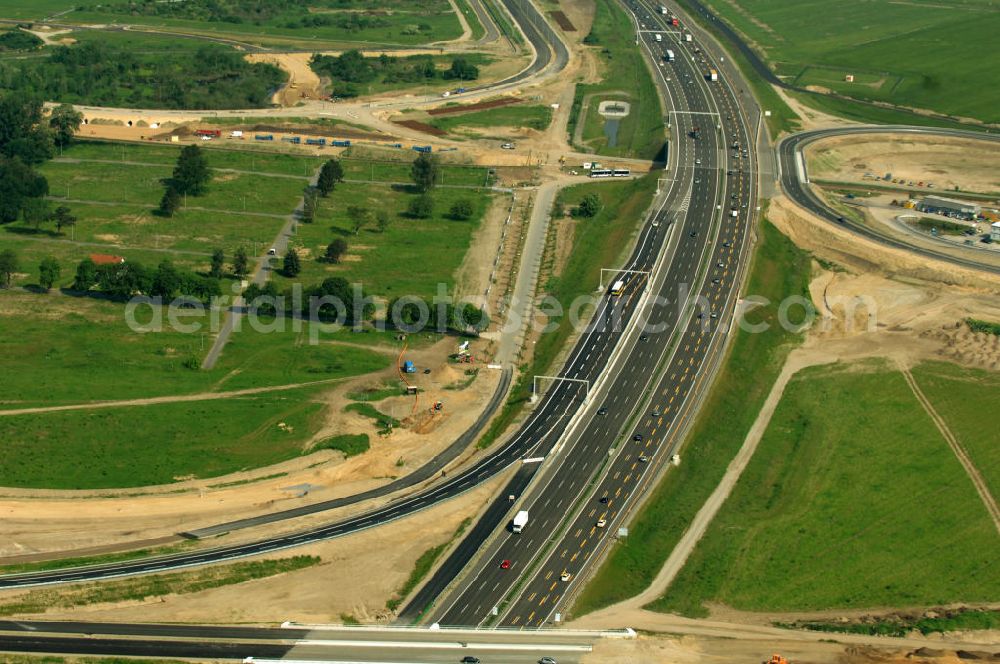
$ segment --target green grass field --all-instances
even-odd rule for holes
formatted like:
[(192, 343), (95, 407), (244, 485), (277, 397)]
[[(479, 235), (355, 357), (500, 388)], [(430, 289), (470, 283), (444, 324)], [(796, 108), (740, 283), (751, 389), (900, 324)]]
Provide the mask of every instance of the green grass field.
[[(779, 75), (802, 86), (814, 85), (860, 99), (887, 102), (907, 107), (923, 108), (954, 116), (976, 118), (988, 122), (998, 122), (1000, 113), (990, 92), (1000, 83), (1000, 71), (982, 56), (982, 49), (1000, 29), (1000, 14), (989, 0), (945, 0), (941, 2), (877, 3), (855, 0), (839, 3), (833, 11), (821, 0), (790, 3), (750, 0), (737, 4), (716, 0), (706, 0), (706, 4), (750, 39)], [(847, 73), (856, 76), (853, 84), (845, 81)]]
[(706, 601), (745, 610), (786, 611), (929, 605), (992, 601), (1000, 590), (1000, 579), (993, 572), (1000, 563), (1000, 538), (961, 466), (911, 392), (902, 375), (883, 360), (805, 369), (791, 380), (755, 454), (732, 493), (666, 595), (652, 605), (655, 609), (704, 616)]
[[(302, 454), (304, 442), (322, 425), (324, 406), (310, 400), (307, 389), (270, 394), (208, 401), (0, 417), (0, 434), (4, 442), (4, 454), (0, 464), (0, 486), (63, 489), (85, 489), (133, 487), (170, 483), (182, 479), (211, 477), (276, 463)], [(293, 430), (277, 427), (280, 421)]]
[[(301, 332), (293, 331), (290, 320), (285, 331), (256, 331), (248, 325), (235, 332), (215, 368), (208, 372), (196, 369), (212, 340), (211, 334), (174, 331), (164, 316), (162, 330), (153, 330), (150, 310), (144, 307), (136, 311), (137, 332), (131, 329), (120, 303), (68, 296), (5, 292), (0, 299), (0, 348), (3, 352), (6, 379), (0, 387), (0, 402), (6, 408), (69, 404), (100, 400), (142, 398), (174, 394), (223, 391), (324, 380), (380, 370), (391, 362), (387, 355), (362, 348), (331, 343), (340, 340), (360, 341), (362, 337), (388, 341), (390, 334), (321, 334), (319, 344), (310, 344), (307, 324)], [(200, 322), (207, 328), (206, 318), (192, 319), (183, 322)]]
[(527, 128), (543, 131), (550, 125), (552, 117), (552, 110), (549, 106), (537, 105), (513, 105), (509, 106), (452, 115), (438, 116), (431, 116), (428, 123), (444, 131), (455, 132), (467, 128)]
[[(590, 35), (602, 65), (603, 82), (596, 84), (578, 84), (569, 129), (571, 142), (576, 124), (583, 123), (582, 144), (597, 154), (652, 159), (662, 151), (666, 140), (660, 99), (644, 58), (634, 42), (634, 29), (628, 16), (614, 0), (597, 0), (594, 24)], [(630, 114), (621, 120), (617, 132), (616, 145), (612, 147), (604, 133), (604, 120), (597, 112), (598, 102), (603, 99), (613, 99), (629, 102), (631, 106)], [(586, 95), (593, 95), (585, 114), (581, 112), (581, 105)]]
[(919, 386), (968, 453), (976, 467), (984, 477), (992, 495), (1000, 499), (1000, 447), (997, 443), (997, 433), (989, 418), (983, 416), (985, 404), (1000, 388), (1000, 377), (997, 373), (968, 369), (945, 363), (925, 363), (913, 368), (912, 373)]
[[(187, 17), (181, 12), (164, 12), (159, 15), (144, 15), (138, 12), (129, 12), (125, 2), (102, 3), (99, 11), (92, 6), (63, 0), (42, 0), (25, 3), (19, 0), (0, 0), (0, 17), (38, 19), (58, 13), (61, 21), (88, 24), (127, 23), (186, 33), (225, 36), (256, 43), (299, 42), (327, 46), (332, 44), (415, 45), (458, 38), (461, 34), (461, 26), (447, 0), (395, 0), (391, 2), (369, 2), (352, 4), (351, 9), (370, 10), (392, 9), (365, 23), (336, 24), (337, 20), (349, 18), (351, 14), (336, 10), (336, 4), (331, 4), (332, 11), (323, 11), (328, 3), (317, 2), (318, 13), (304, 7), (288, 10), (258, 21), (246, 19), (240, 22), (203, 20)], [(301, 20), (328, 17), (335, 22), (330, 25), (302, 25)], [(195, 2), (188, 4), (203, 5), (207, 3)], [(361, 17), (368, 16), (362, 10)]]
[[(776, 325), (776, 307), (748, 314), (748, 321), (770, 323), (771, 329), (761, 335), (738, 330), (725, 364), (708, 395), (681, 451), (683, 463), (669, 471), (630, 524), (628, 538), (617, 546), (582, 593), (573, 610), (574, 615), (581, 615), (636, 595), (649, 585), (694, 516), (718, 483), (743, 441), (780, 370), (786, 356), (800, 338)], [(806, 295), (810, 274), (810, 257), (766, 221), (761, 228), (761, 242), (754, 257), (746, 292), (766, 297), (775, 303), (790, 295)]]
[[(656, 173), (637, 179), (618, 182), (587, 183), (566, 188), (560, 192), (560, 200), (567, 209), (575, 205), (588, 193), (598, 193), (604, 206), (595, 217), (576, 222), (571, 253), (557, 275), (553, 274), (539, 289), (557, 299), (566, 312), (576, 297), (592, 294), (600, 282), (600, 269), (605, 266), (619, 265), (626, 256), (623, 255), (652, 201), (656, 185)], [(521, 368), (521, 376), (512, 388), (506, 403), (478, 443), (480, 447), (488, 446), (515, 420), (530, 397), (533, 375), (549, 374), (555, 359), (564, 348), (574, 331), (569, 315), (549, 319), (555, 329), (540, 336), (535, 345), (531, 361)]]
[[(395, 187), (345, 183), (338, 186), (328, 199), (322, 199), (315, 223), (299, 224), (293, 242), (303, 256), (302, 273), (293, 280), (306, 284), (318, 283), (327, 277), (340, 276), (361, 284), (367, 291), (391, 298), (403, 295), (433, 296), (438, 283), (453, 286), (456, 272), (469, 248), (472, 237), (491, 199), (490, 195), (470, 190), (437, 188), (432, 194), (435, 201), (434, 215), (428, 219), (412, 219), (405, 214), (409, 201), (416, 195)], [(357, 235), (353, 231), (347, 209), (351, 205), (366, 207), (374, 212), (384, 211), (390, 215), (389, 227), (383, 232), (372, 226), (362, 228)], [(319, 261), (328, 244), (336, 238), (345, 239), (349, 246), (348, 255), (338, 265)], [(460, 221), (447, 218), (451, 205), (460, 198), (473, 202), (475, 211), (473, 220)], [(276, 281), (282, 288), (293, 281), (276, 274)]]

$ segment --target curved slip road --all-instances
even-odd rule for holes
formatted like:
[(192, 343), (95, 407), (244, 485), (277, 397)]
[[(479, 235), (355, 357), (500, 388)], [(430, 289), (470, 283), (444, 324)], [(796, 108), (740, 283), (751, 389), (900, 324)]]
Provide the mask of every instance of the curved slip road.
[(911, 244), (882, 233), (875, 229), (842, 216), (822, 202), (809, 185), (803, 148), (810, 143), (830, 137), (887, 133), (950, 137), (1000, 142), (1000, 136), (970, 131), (900, 125), (866, 125), (861, 126), (819, 130), (799, 133), (785, 138), (778, 146), (782, 188), (788, 197), (798, 205), (819, 217), (865, 238), (890, 247), (904, 250), (965, 268), (1000, 274), (1000, 266), (982, 263), (972, 258), (966, 258)]

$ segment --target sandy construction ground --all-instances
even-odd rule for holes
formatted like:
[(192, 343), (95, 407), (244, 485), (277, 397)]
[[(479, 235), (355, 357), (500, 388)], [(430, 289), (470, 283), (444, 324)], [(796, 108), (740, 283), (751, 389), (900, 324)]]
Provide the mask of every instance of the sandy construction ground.
[(892, 177), (914, 182), (934, 183), (934, 189), (928, 189), (926, 193), (947, 196), (947, 190), (959, 187), (962, 191), (998, 194), (1000, 190), (1000, 143), (948, 137), (918, 137), (888, 134), (835, 137), (814, 142), (805, 148), (810, 178), (871, 184), (872, 180), (863, 177), (866, 172), (881, 177), (890, 172)]
[[(350, 536), (300, 548), (273, 556), (312, 555), (323, 559), (319, 565), (287, 574), (194, 593), (153, 598), (147, 601), (97, 604), (77, 609), (45, 612), (44, 618), (104, 621), (214, 623), (257, 623), (276, 624), (286, 620), (314, 623), (340, 623), (344, 614), (364, 622), (372, 622), (391, 617), (384, 604), (405, 581), (418, 557), (427, 549), (449, 541), (463, 520), (475, 517), (508, 477), (501, 475), (460, 498), (451, 500), (407, 518)], [(0, 602), (9, 602), (25, 591), (0, 592)], [(447, 555), (447, 551), (438, 558), (439, 564)]]

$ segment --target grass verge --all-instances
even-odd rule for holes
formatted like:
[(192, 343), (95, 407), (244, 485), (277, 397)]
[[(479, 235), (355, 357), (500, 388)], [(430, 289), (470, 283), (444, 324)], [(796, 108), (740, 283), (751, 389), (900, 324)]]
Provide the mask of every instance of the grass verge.
[(431, 570), (434, 564), (447, 547), (456, 539), (462, 535), (472, 520), (466, 517), (461, 523), (455, 532), (448, 541), (424, 551), (418, 558), (410, 574), (400, 589), (396, 592), (394, 597), (389, 599), (386, 603), (386, 607), (391, 611), (395, 611)]
[(46, 571), (74, 567), (79, 567), (114, 563), (149, 557), (166, 555), (183, 551), (190, 548), (192, 543), (188, 542), (182, 542), (174, 545), (134, 550), (95, 556), (68, 558), (13, 565), (0, 566), (0, 575), (7, 575)]
[[(570, 141), (578, 123), (584, 122), (582, 141), (588, 149), (602, 155), (654, 159), (662, 153), (666, 140), (660, 96), (655, 86), (646, 61), (634, 42), (634, 29), (629, 17), (615, 0), (597, 0), (594, 23), (585, 43), (596, 45), (602, 68), (602, 82), (595, 84), (578, 84), (574, 102), (575, 114), (571, 108)], [(618, 121), (614, 139), (609, 139), (605, 132), (605, 122), (597, 111), (600, 100), (613, 100), (627, 101), (631, 106), (629, 114)], [(584, 97), (591, 96), (586, 112), (581, 114), (580, 105)]]
[[(787, 355), (800, 338), (777, 325), (776, 305), (747, 315), (750, 322), (764, 322), (770, 325), (769, 331), (760, 334), (738, 331), (729, 354), (689, 434), (682, 454), (684, 462), (669, 472), (629, 525), (629, 536), (615, 547), (578, 599), (572, 610), (574, 615), (582, 615), (636, 595), (648, 586), (695, 515), (716, 486), (741, 445), (782, 366)], [(761, 227), (761, 241), (752, 263), (747, 292), (766, 297), (775, 303), (790, 295), (808, 296), (810, 258), (766, 220)]]
[(43, 613), (50, 609), (69, 609), (92, 604), (143, 600), (167, 595), (188, 594), (204, 590), (237, 584), (306, 568), (318, 564), (321, 558), (313, 556), (297, 556), (289, 558), (235, 563), (231, 565), (211, 567), (192, 572), (181, 572), (65, 587), (36, 589), (0, 603), (0, 615), (11, 615)]
[[(777, 625), (786, 627), (801, 628), (815, 631), (903, 637), (915, 630), (925, 635), (970, 630), (993, 630), (1000, 629), (1000, 611), (990, 610), (961, 609), (929, 612), (920, 617), (894, 616), (890, 618), (838, 623), (830, 623), (806, 621)], [(927, 615), (933, 613), (933, 618)]]
[[(620, 264), (622, 251), (638, 228), (652, 200), (656, 186), (656, 172), (627, 182), (574, 185), (562, 191), (559, 198), (565, 208), (575, 205), (588, 193), (598, 193), (602, 200), (602, 209), (595, 217), (576, 222), (571, 252), (560, 272), (538, 286), (558, 300), (566, 312), (575, 298), (592, 293), (599, 283), (601, 267)], [(574, 330), (567, 315), (548, 321), (555, 324), (555, 329), (541, 336), (535, 345), (530, 362), (521, 367), (520, 376), (512, 388), (508, 399), (478, 443), (479, 448), (487, 447), (517, 418), (531, 396), (532, 376), (549, 373), (558, 354), (564, 349)]]

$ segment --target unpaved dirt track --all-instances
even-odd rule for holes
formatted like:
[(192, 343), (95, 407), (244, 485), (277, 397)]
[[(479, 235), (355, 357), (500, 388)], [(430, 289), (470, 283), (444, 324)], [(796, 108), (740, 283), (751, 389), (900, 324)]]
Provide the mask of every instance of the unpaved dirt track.
[(993, 522), (999, 534), (1000, 532), (1000, 510), (985, 481), (963, 447), (958, 441), (946, 423), (937, 412), (922, 391), (909, 370), (904, 364), (898, 363), (899, 368), (916, 398), (932, 420), (960, 462), (973, 484)]

